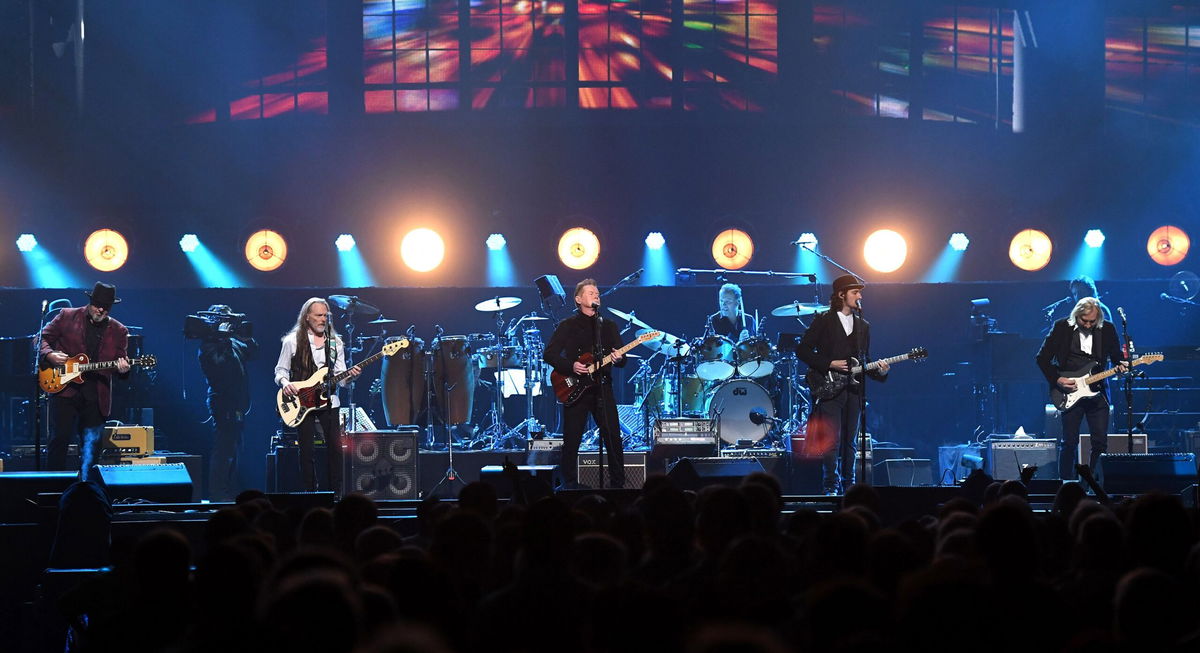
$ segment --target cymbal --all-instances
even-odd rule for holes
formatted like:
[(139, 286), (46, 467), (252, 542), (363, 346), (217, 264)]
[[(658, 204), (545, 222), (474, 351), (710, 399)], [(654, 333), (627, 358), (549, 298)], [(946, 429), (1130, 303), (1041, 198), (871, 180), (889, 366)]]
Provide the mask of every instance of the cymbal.
[(328, 296), (328, 300), (330, 304), (342, 311), (355, 314), (376, 316), (380, 314), (380, 309), (368, 303), (362, 301), (356, 296), (336, 294)]
[(369, 324), (392, 324), (397, 323), (397, 320), (380, 317), (376, 319), (369, 322)]
[[(652, 350), (661, 352), (669, 357), (684, 356), (690, 351), (690, 345), (676, 336), (662, 331), (658, 337), (646, 340), (642, 344)], [(639, 329), (636, 334), (639, 337), (654, 330), (653, 329)]]
[(644, 330), (648, 331), (653, 329), (650, 325), (636, 317), (634, 312), (627, 313), (608, 306), (608, 310), (619, 317), (630, 322), (635, 325), (640, 327)]
[(774, 308), (771, 312), (772, 315), (778, 317), (794, 317), (810, 315), (826, 308), (824, 304), (795, 302)]
[(531, 315), (529, 316), (525, 316), (518, 320), (518, 323), (528, 321), (539, 321), (548, 320), (549, 318), (542, 316), (535, 316)]
[(516, 297), (496, 297), (478, 303), (474, 306), (475, 310), (483, 312), (491, 312), (504, 311), (513, 308), (521, 303), (523, 299)]

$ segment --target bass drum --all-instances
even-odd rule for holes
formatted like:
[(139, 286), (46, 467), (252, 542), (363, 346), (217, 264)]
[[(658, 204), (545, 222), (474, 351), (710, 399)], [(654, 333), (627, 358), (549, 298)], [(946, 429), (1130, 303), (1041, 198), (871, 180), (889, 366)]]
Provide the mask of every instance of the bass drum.
[(709, 398), (707, 405), (708, 417), (717, 424), (719, 437), (724, 443), (732, 445), (756, 443), (767, 435), (771, 426), (769, 420), (757, 425), (750, 420), (751, 412), (759, 412), (774, 419), (776, 413), (769, 393), (760, 384), (748, 379), (734, 379), (721, 384)]
[[(386, 422), (392, 426), (416, 424), (418, 416), (424, 408), (426, 390), (424, 341), (414, 338), (409, 346), (390, 356), (384, 357), (382, 364), (383, 405)], [(387, 339), (388, 343), (400, 340), (397, 336)]]

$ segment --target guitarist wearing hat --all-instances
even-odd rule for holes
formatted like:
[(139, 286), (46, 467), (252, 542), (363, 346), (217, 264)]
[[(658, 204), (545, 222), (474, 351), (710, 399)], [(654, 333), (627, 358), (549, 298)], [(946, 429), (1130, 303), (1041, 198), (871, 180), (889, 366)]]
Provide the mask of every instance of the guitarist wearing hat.
[[(42, 329), (39, 365), (43, 368), (62, 365), (75, 356), (85, 353), (90, 361), (115, 361), (115, 370), (123, 378), (131, 368), (127, 355), (128, 328), (110, 315), (112, 307), (121, 301), (115, 294), (115, 286), (98, 281), (91, 292), (84, 292), (90, 297), (88, 306), (64, 309)], [(69, 383), (50, 398), (51, 433), (47, 449), (48, 470), (65, 470), (69, 445), (75, 437), (80, 437), (81, 478), (85, 479), (97, 458), (103, 424), (111, 412), (111, 369), (85, 372), (80, 383)]]
[[(563, 442), (560, 467), (563, 485), (575, 485), (577, 481), (577, 456), (589, 414), (595, 420), (607, 454), (608, 475), (611, 487), (624, 488), (623, 452), (610, 366), (605, 366), (593, 374), (597, 384), (589, 388), (573, 403), (563, 405)], [(597, 340), (604, 354), (610, 354), (613, 365), (623, 367), (627, 360), (618, 350), (622, 345), (616, 323), (611, 320), (604, 320), (598, 315), (600, 296), (594, 279), (584, 279), (577, 284), (574, 297), (578, 310), (559, 324), (544, 350), (544, 360), (560, 374), (567, 376), (585, 376), (588, 372), (587, 365), (579, 360), (583, 355), (592, 353)]]
[[(844, 275), (834, 280), (829, 310), (817, 314), (796, 347), (797, 356), (809, 366), (810, 374), (825, 375), (831, 372), (849, 374), (853, 357), (869, 351), (870, 338), (869, 325), (859, 314), (864, 283), (852, 275)], [(855, 481), (854, 456), (862, 393), (858, 385), (848, 384), (831, 397), (818, 399), (809, 417), (807, 438), (810, 453), (821, 455), (823, 491), (827, 494), (839, 494)], [(886, 381), (889, 365), (881, 360), (877, 369), (866, 374), (879, 381)]]
[[(1085, 376), (1106, 360), (1111, 360), (1117, 371), (1123, 373), (1128, 369), (1117, 332), (1112, 323), (1106, 320), (1102, 304), (1095, 297), (1083, 297), (1076, 303), (1069, 317), (1057, 321), (1044, 341), (1036, 357), (1037, 364), (1053, 390), (1068, 393), (1076, 391), (1076, 377)], [(1082, 421), (1086, 417), (1091, 437), (1090, 467), (1094, 469), (1099, 456), (1107, 451), (1107, 432), (1110, 410), (1106, 381), (1100, 381), (1102, 392), (1082, 399), (1061, 413), (1063, 438), (1060, 454), (1060, 479), (1075, 479), (1074, 462), (1076, 458)]]

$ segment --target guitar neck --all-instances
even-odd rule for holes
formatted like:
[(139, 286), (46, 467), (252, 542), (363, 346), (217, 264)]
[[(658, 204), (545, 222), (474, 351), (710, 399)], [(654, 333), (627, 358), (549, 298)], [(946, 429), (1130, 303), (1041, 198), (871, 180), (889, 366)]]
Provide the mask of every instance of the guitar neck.
[[(910, 359), (910, 354), (903, 354), (900, 355), (874, 361), (865, 366), (865, 371), (873, 371), (885, 363), (889, 365), (898, 362)], [(860, 373), (864, 371), (864, 366), (857, 366), (852, 369), (852, 373)]]
[(589, 373), (594, 372), (611, 363), (613, 355), (622, 355), (636, 346), (641, 342), (635, 339), (635, 340), (605, 356), (601, 362), (592, 364), (589, 368)]
[[(1084, 379), (1084, 383), (1089, 385), (1103, 380), (1118, 373), (1118, 369), (1114, 367), (1101, 372), (1091, 375)], [(1131, 367), (1144, 364), (1151, 362), (1141, 358), (1139, 358), (1132, 361), (1127, 364)]]
[[(377, 361), (384, 357), (386, 355), (382, 350), (354, 364), (360, 368), (360, 369)], [(350, 376), (350, 368), (333, 377), (333, 382), (338, 383)]]
[[(102, 361), (99, 362), (83, 364), (78, 366), (78, 371), (81, 372), (98, 371), (115, 368), (117, 367), (117, 361)], [(133, 359), (128, 362), (132, 368), (142, 364), (140, 359)]]

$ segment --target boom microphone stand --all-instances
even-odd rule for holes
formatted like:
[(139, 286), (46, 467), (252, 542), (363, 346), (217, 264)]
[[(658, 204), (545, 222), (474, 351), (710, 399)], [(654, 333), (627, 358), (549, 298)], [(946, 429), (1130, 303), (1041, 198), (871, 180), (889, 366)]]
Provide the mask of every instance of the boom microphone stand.
[[(1133, 413), (1133, 379), (1135, 375), (1131, 367), (1124, 379), (1124, 394), (1126, 403), (1127, 421), (1127, 453), (1133, 454), (1133, 432), (1134, 428)], [(1120, 317), (1122, 326), (1122, 336), (1125, 346), (1125, 358), (1127, 362), (1132, 360), (1135, 356), (1134, 344), (1128, 332), (1126, 315), (1122, 307), (1118, 306), (1117, 311)]]
[(38, 372), (40, 368), (42, 333), (45, 326), (48, 305), (47, 300), (42, 300), (41, 309), (39, 320), (39, 325), (33, 345), (32, 368), (31, 372), (35, 387), (34, 403), (33, 407), (34, 417), (32, 421), (34, 449), (34, 471), (41, 471), (42, 403), (45, 395), (38, 382)]

